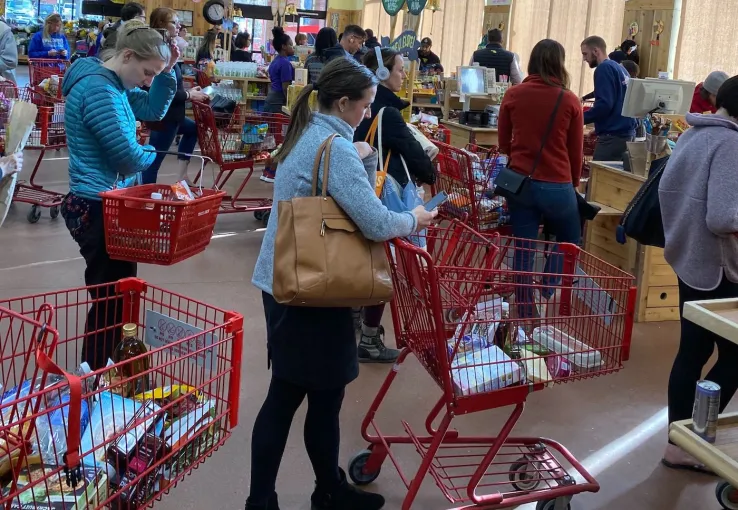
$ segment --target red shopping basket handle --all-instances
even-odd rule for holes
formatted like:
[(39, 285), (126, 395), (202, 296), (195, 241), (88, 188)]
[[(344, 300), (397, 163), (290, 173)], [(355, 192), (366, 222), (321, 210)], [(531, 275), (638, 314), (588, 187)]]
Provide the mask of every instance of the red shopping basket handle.
[(80, 420), (81, 410), (82, 388), (81, 378), (73, 374), (68, 373), (62, 370), (40, 347), (36, 349), (36, 360), (39, 367), (44, 371), (64, 377), (68, 380), (70, 389), (67, 443), (67, 450), (63, 455), (65, 479), (67, 486), (75, 488), (82, 478), (80, 458), (80, 447), (81, 427)]

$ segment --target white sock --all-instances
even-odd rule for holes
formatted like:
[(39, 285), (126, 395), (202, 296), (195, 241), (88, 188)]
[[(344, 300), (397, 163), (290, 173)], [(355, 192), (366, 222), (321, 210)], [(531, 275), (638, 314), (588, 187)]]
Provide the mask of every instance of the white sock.
[(189, 162), (189, 160), (180, 160), (182, 159), (178, 160), (179, 166), (177, 182), (180, 182), (187, 179), (187, 173)]

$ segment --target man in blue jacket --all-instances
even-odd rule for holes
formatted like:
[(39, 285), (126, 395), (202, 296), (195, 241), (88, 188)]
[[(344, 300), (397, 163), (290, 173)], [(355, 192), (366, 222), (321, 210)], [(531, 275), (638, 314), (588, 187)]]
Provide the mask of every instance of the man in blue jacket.
[(597, 161), (622, 161), (623, 155), (627, 149), (626, 142), (633, 141), (635, 134), (636, 120), (621, 115), (628, 82), (630, 78), (627, 72), (622, 66), (608, 58), (604, 39), (598, 36), (590, 36), (581, 43), (581, 50), (584, 61), (588, 63), (590, 67), (595, 69), (594, 77), (595, 99), (594, 106), (584, 114), (584, 124), (594, 123), (597, 142), (594, 153), (593, 159)]

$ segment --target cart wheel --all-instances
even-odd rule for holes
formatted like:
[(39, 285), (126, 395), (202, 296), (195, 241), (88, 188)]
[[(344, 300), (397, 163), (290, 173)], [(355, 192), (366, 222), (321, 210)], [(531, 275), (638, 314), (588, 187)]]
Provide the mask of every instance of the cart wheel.
[(51, 219), (56, 219), (59, 215), (59, 208), (58, 206), (54, 206), (50, 208), (49, 212)]
[(254, 216), (257, 221), (262, 221), (264, 216), (265, 212), (264, 210), (258, 210), (254, 212)]
[(33, 205), (27, 215), (27, 219), (29, 223), (34, 224), (38, 222), (41, 216), (41, 212), (40, 208), (36, 205)]
[(718, 501), (725, 510), (738, 510), (738, 490), (727, 482), (722, 481), (717, 484), (715, 493)]
[(271, 212), (272, 211), (264, 211), (264, 213), (261, 220), (263, 224), (264, 227), (267, 227), (269, 220)]
[(516, 491), (527, 492), (533, 491), (541, 484), (540, 474), (536, 469), (534, 464), (523, 457), (516, 462), (512, 464), (510, 468), (509, 479), (513, 487)]
[[(539, 501), (536, 506), (536, 510), (558, 510), (556, 507), (557, 500), (552, 500)], [(565, 510), (571, 510), (571, 505), (568, 503), (566, 503)]]
[(349, 476), (356, 485), (366, 485), (371, 483), (377, 479), (381, 471), (381, 468), (373, 473), (365, 473), (363, 470), (371, 454), (371, 450), (363, 450), (355, 455), (349, 462)]

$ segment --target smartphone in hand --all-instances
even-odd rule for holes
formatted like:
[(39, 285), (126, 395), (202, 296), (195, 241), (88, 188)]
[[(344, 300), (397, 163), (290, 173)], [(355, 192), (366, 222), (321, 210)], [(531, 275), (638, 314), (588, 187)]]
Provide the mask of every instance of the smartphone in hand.
[(448, 193), (442, 191), (439, 193), (423, 205), (425, 209), (430, 212), (439, 207), (448, 200)]

